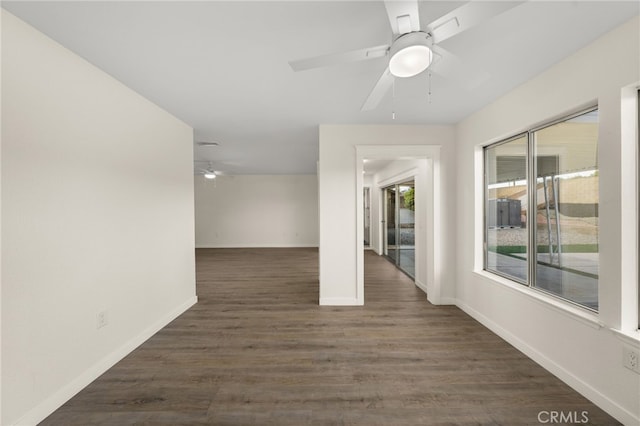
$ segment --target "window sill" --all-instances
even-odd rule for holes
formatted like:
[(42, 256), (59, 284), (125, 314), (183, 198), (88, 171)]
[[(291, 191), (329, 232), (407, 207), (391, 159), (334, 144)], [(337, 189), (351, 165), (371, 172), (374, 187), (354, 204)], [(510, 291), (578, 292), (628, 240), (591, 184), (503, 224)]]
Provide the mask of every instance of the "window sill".
[(636, 349), (640, 349), (640, 330), (630, 331), (624, 331), (616, 329), (611, 328), (610, 331), (620, 340), (624, 343), (631, 346), (635, 347)]
[(596, 314), (563, 301), (531, 288), (502, 277), (483, 270), (475, 270), (474, 273), (479, 276), (494, 284), (500, 285), (501, 288), (505, 288), (525, 295), (534, 301), (544, 306), (562, 314), (570, 318), (578, 321), (594, 329), (598, 330), (606, 326), (601, 322)]

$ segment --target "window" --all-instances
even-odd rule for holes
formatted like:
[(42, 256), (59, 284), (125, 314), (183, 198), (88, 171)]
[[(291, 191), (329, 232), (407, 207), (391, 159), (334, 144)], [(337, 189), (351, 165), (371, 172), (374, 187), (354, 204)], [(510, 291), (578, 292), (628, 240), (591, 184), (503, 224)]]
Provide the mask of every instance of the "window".
[(527, 181), (527, 136), (523, 135), (489, 147), (485, 151), (485, 180), (486, 184), (485, 203), (486, 248), (485, 253), (485, 268), (491, 271), (526, 284), (528, 275), (527, 260), (527, 244), (526, 209), (528, 200)]
[(597, 162), (598, 134), (598, 109), (592, 109), (485, 148), (485, 270), (492, 272), (594, 311), (598, 311), (598, 232), (599, 182)]

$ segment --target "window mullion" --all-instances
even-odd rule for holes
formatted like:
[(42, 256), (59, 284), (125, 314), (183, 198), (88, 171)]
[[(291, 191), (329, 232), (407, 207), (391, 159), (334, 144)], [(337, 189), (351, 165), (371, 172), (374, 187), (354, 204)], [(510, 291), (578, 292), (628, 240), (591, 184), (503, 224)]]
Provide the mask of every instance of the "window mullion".
[(530, 131), (527, 134), (527, 157), (526, 162), (527, 166), (528, 180), (527, 188), (528, 194), (527, 223), (528, 234), (527, 232), (527, 246), (528, 275), (527, 284), (530, 287), (534, 287), (535, 283), (537, 250), (535, 238), (536, 240), (537, 210), (537, 190), (536, 167), (536, 156), (534, 138), (534, 133)]
[(488, 194), (489, 196), (488, 183), (489, 182), (488, 175), (489, 165), (487, 149), (485, 148), (483, 151), (483, 168), (484, 166), (483, 175), (483, 269), (487, 270), (489, 266), (488, 255), (488, 221), (487, 217), (488, 213)]

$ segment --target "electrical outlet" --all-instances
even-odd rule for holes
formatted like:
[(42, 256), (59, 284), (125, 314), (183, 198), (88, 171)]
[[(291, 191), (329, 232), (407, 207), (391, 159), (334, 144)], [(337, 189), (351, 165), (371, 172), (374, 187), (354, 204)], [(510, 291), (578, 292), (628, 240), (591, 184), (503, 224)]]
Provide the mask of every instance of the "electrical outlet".
[(623, 365), (627, 368), (640, 374), (640, 355), (638, 351), (628, 347), (623, 347)]
[(98, 313), (97, 318), (97, 329), (99, 329), (107, 325), (108, 323), (108, 318), (107, 311), (102, 311)]

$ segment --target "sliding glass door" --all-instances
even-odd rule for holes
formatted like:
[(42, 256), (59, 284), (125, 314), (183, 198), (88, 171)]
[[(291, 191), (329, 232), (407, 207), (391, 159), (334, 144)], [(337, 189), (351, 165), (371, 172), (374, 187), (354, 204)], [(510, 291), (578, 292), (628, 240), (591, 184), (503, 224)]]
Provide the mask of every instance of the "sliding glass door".
[(415, 186), (413, 180), (383, 188), (384, 208), (384, 244), (383, 251), (385, 256), (392, 262), (412, 278), (415, 277), (415, 207), (414, 202)]
[(399, 202), (397, 203), (398, 219), (398, 264), (400, 268), (412, 277), (415, 277), (415, 229), (414, 182), (412, 181), (398, 185), (398, 191)]
[(370, 245), (370, 219), (371, 221), (370, 214), (370, 188), (366, 187), (363, 190), (363, 197), (364, 227), (364, 247), (369, 249)]
[(396, 195), (397, 193), (395, 185), (384, 189), (384, 197), (385, 203), (384, 208), (385, 226), (384, 255), (391, 259), (395, 264), (397, 261), (396, 232)]

